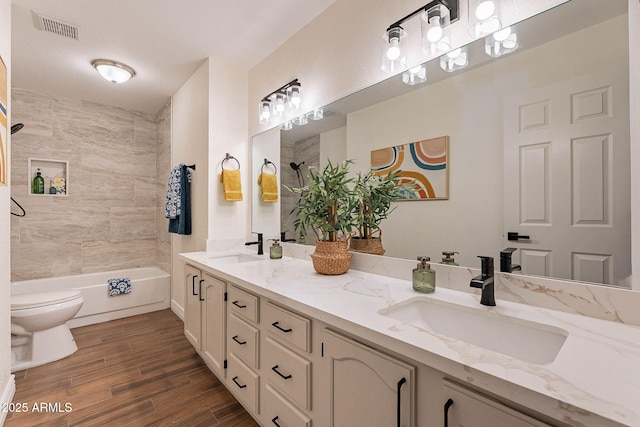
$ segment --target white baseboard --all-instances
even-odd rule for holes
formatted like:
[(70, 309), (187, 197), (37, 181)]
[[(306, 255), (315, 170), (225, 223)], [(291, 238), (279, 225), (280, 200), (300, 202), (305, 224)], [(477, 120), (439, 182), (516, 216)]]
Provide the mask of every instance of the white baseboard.
[(182, 307), (175, 302), (175, 300), (171, 300), (171, 309), (180, 319), (184, 321), (184, 311), (183, 307)]
[[(0, 401), (0, 405), (4, 408), (9, 407), (13, 399), (16, 390), (15, 383), (15, 376), (10, 374), (9, 380), (6, 385), (1, 397)], [(7, 411), (0, 411), (0, 426), (3, 425), (7, 415)]]

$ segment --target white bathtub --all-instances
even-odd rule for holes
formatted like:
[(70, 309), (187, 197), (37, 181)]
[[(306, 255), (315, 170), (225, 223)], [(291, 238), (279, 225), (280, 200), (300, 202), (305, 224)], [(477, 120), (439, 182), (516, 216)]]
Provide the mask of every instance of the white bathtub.
[[(81, 290), (84, 299), (84, 303), (78, 314), (67, 324), (72, 328), (169, 308), (170, 304), (170, 275), (157, 267), (137, 268), (50, 278), (29, 280), (11, 283), (11, 295), (39, 292), (73, 289)], [(132, 289), (131, 293), (114, 296), (109, 296), (108, 289), (108, 280), (114, 278), (126, 278), (131, 278)]]

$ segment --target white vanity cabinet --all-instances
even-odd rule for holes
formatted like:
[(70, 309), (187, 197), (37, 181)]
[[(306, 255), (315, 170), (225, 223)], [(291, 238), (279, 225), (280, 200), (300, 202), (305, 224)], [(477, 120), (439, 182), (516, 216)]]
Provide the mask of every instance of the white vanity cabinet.
[(331, 427), (352, 426), (397, 426), (408, 427), (416, 425), (415, 404), (415, 368), (403, 362), (330, 330), (326, 329), (323, 337), (324, 353), (328, 370), (329, 389), (325, 391), (329, 394), (330, 408), (330, 423)]
[(444, 378), (443, 385), (445, 400), (443, 408), (443, 426), (452, 427), (460, 427), (473, 425), (475, 427), (550, 427), (550, 425), (504, 405), (500, 402)]
[(226, 353), (225, 345), (226, 319), (226, 307), (225, 303), (226, 283), (201, 270), (187, 264), (185, 268), (185, 335), (208, 366), (220, 378), (224, 378)]

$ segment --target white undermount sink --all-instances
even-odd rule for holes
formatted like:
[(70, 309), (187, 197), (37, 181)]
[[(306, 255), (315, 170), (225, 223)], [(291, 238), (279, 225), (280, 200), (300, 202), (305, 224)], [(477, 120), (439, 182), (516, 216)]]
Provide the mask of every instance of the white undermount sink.
[(419, 328), (430, 330), (438, 334), (452, 338), (528, 362), (538, 364), (545, 364), (553, 362), (568, 336), (568, 332), (560, 328), (500, 314), (480, 308), (477, 309), (425, 297), (416, 297), (389, 307), (378, 312), (383, 315)]
[(241, 253), (237, 253), (233, 254), (228, 254), (216, 256), (209, 256), (210, 260), (215, 262), (227, 264), (232, 264), (263, 260), (265, 258), (261, 256)]

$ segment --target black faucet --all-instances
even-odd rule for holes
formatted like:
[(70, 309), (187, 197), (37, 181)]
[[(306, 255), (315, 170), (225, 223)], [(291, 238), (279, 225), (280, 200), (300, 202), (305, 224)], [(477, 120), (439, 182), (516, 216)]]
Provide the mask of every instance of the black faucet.
[(481, 275), (475, 277), (470, 281), (470, 286), (476, 288), (481, 288), (482, 290), (480, 304), (488, 306), (496, 306), (494, 295), (494, 262), (493, 257), (479, 256), (481, 260)]
[(252, 245), (257, 244), (258, 246), (258, 250), (257, 254), (259, 255), (263, 255), (263, 233), (253, 233), (258, 235), (258, 240), (256, 241), (246, 242), (245, 245)]
[(281, 238), (280, 239), (281, 242), (294, 242), (297, 240), (294, 238), (287, 239), (286, 236), (286, 231), (282, 231), (280, 234)]
[(500, 252), (500, 271), (510, 273), (514, 271), (518, 271), (521, 270), (521, 266), (517, 264), (512, 264), (512, 254), (519, 248), (508, 247), (510, 248), (506, 248)]

